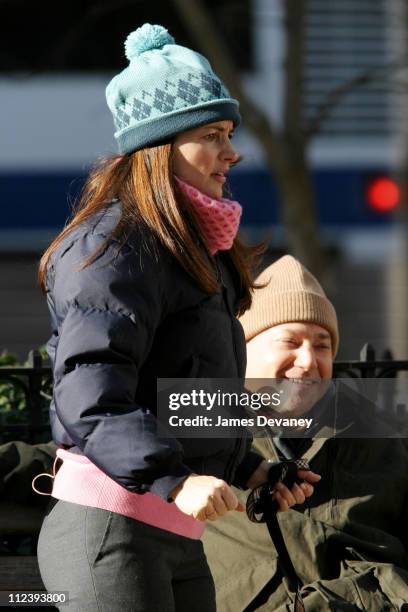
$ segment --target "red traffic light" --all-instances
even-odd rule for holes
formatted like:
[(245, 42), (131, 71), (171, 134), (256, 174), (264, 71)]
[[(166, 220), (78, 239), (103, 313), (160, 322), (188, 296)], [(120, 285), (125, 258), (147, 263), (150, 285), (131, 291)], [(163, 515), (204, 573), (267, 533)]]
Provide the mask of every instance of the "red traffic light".
[(400, 200), (400, 190), (396, 182), (388, 177), (378, 177), (370, 181), (367, 190), (367, 200), (370, 207), (377, 212), (382, 213), (390, 212), (396, 208)]

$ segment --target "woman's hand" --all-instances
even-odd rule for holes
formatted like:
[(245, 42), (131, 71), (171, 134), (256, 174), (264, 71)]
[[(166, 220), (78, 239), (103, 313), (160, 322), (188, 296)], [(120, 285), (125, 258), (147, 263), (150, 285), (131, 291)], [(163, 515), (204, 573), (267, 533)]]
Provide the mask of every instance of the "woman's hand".
[[(275, 487), (271, 498), (276, 500), (279, 506), (278, 511), (286, 511), (291, 507), (295, 505), (304, 503), (305, 499), (313, 494), (314, 489), (313, 485), (321, 480), (321, 476), (309, 470), (299, 470), (296, 476), (304, 482), (299, 484), (295, 483), (290, 490), (282, 483), (278, 482)], [(268, 481), (268, 472), (271, 465), (267, 460), (263, 460), (251, 476), (247, 484), (249, 488), (253, 489)]]
[(179, 509), (186, 514), (202, 521), (206, 520), (215, 521), (229, 511), (234, 510), (244, 512), (245, 508), (239, 501), (232, 489), (225, 481), (212, 476), (200, 475), (192, 474), (170, 494)]

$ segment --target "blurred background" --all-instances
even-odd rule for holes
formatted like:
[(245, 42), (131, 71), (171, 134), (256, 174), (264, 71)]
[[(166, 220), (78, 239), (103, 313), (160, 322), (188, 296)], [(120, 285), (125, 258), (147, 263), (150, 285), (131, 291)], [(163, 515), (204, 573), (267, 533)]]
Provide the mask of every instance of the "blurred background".
[(230, 184), (234, 196), (244, 207), (242, 230), (248, 241), (268, 240), (266, 263), (289, 251), (317, 274), (338, 310), (341, 333), (340, 359), (358, 358), (361, 345), (370, 341), (379, 357), (384, 349), (391, 349), (395, 358), (408, 358), (408, 247), (406, 189), (408, 170), (408, 9), (406, 0), (154, 0), (68, 0), (32, 2), (25, 0), (1, 0), (2, 17), (0, 43), (0, 203), (0, 349), (17, 353), (20, 359), (47, 340), (49, 332), (45, 301), (36, 284), (36, 269), (41, 252), (63, 226), (90, 165), (98, 158), (116, 153), (111, 116), (106, 105), (104, 90), (110, 78), (127, 64), (122, 46), (127, 33), (146, 22), (164, 24), (179, 42), (203, 52), (240, 102), (244, 121), (234, 139), (245, 160), (232, 172)]

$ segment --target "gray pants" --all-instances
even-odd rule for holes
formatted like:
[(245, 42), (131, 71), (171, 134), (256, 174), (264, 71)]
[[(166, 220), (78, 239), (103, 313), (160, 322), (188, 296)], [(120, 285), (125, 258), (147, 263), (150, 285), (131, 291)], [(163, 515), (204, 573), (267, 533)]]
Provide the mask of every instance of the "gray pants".
[(51, 506), (42, 526), (38, 546), (38, 558), (42, 578), (48, 591), (68, 591), (70, 603), (59, 608), (64, 612), (80, 611), (129, 612), (215, 612), (215, 594), (214, 585), (204, 553), (201, 541), (189, 539), (108, 511), (59, 501)]

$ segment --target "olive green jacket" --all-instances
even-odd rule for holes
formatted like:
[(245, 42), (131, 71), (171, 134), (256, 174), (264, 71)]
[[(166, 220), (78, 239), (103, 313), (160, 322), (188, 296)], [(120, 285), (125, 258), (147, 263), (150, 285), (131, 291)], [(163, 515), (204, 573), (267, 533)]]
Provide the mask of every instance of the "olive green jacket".
[[(309, 460), (311, 468), (322, 476), (312, 496), (303, 504), (278, 515), (279, 522), (286, 545), (296, 571), (304, 586), (302, 592), (306, 612), (333, 610), (366, 610), (376, 612), (399, 609), (408, 599), (408, 445), (405, 439), (359, 439), (334, 437), (330, 439), (316, 438), (306, 442), (306, 450), (300, 455)], [(208, 524), (204, 537), (204, 546), (216, 586), (218, 612), (242, 612), (274, 575), (278, 586), (259, 610), (278, 612), (293, 610), (293, 594), (288, 589), (277, 568), (277, 554), (266, 526), (249, 522), (245, 514), (231, 512), (215, 522)], [(263, 438), (254, 445), (270, 459), (279, 460), (274, 447)], [(245, 502), (246, 494), (235, 490), (241, 500)]]
[[(50, 497), (39, 495), (32, 490), (32, 479), (42, 472), (51, 473), (56, 451), (54, 442), (33, 445), (20, 441), (14, 441), (0, 445), (0, 503), (4, 501), (21, 504), (28, 507), (47, 506)], [(38, 484), (40, 489), (45, 491), (50, 489), (50, 482), (47, 478)]]

